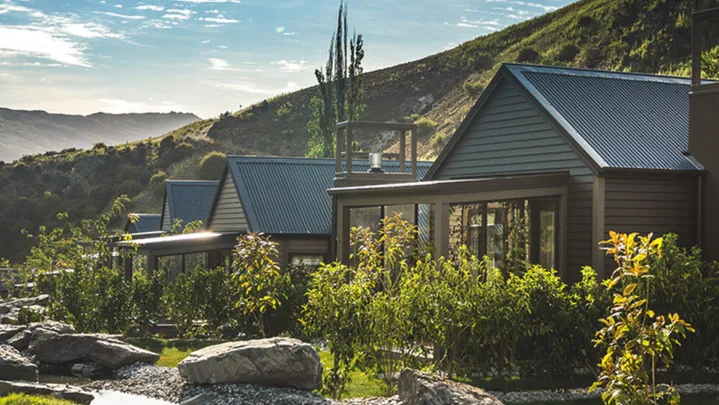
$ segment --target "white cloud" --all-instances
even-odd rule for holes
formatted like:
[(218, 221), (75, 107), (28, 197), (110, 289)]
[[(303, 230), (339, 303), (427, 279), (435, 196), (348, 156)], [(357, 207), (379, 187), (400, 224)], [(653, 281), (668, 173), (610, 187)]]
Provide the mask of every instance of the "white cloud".
[(219, 24), (226, 24), (239, 23), (240, 21), (235, 19), (231, 19), (225, 18), (222, 14), (218, 14), (218, 16), (216, 17), (202, 17), (198, 20), (202, 21)]
[(165, 10), (163, 6), (151, 5), (142, 5), (135, 7), (135, 9), (140, 10), (160, 11), (161, 11)]
[(301, 35), (297, 32), (283, 32), (282, 35), (285, 36), (298, 36)]
[(284, 60), (280, 60), (272, 64), (279, 66), (279, 69), (285, 72), (289, 72), (291, 73), (303, 71), (311, 68), (306, 61), (296, 61), (292, 60), (290, 61)]
[(264, 95), (268, 96), (295, 91), (301, 88), (296, 82), (288, 82), (284, 88), (268, 88), (259, 86), (255, 83), (251, 82), (240, 82), (236, 83), (204, 83), (216, 88), (230, 90), (251, 94)]
[(138, 20), (145, 19), (145, 16), (135, 15), (129, 15), (121, 14), (110, 12), (105, 12), (95, 11), (94, 13), (108, 16), (113, 17), (131, 20)]
[(117, 8), (123, 8), (123, 5), (121, 4), (115, 4), (114, 7)]
[(275, 28), (275, 32), (278, 33), (282, 34), (281, 33), (285, 32), (285, 27), (283, 26), (279, 26)]
[(147, 99), (152, 103), (148, 103), (140, 101), (130, 101), (121, 99), (105, 98), (101, 98), (97, 100), (105, 106), (101, 108), (101, 110), (108, 113), (119, 114), (137, 112), (159, 112), (182, 111), (188, 110), (186, 106), (169, 101), (163, 101), (157, 102), (151, 98)]
[(231, 66), (226, 60), (217, 58), (208, 58), (208, 60), (211, 64), (210, 69), (215, 70), (230, 70)]
[(200, 42), (203, 44), (207, 44), (211, 42), (210, 40), (204, 40)]
[(216, 9), (211, 9), (213, 10), (206, 10), (205, 13), (208, 14), (219, 14), (220, 12), (220, 11)]
[(56, 36), (46, 31), (30, 27), (4, 27), (0, 26), (0, 50), (10, 51), (25, 56), (49, 59), (63, 64), (84, 67), (90, 67), (91, 65), (85, 58), (83, 54), (84, 47), (80, 44), (63, 37)]
[(220, 49), (226, 49), (229, 48), (225, 45), (218, 45), (217, 48)]
[(203, 3), (236, 3), (238, 4), (242, 1), (238, 0), (178, 0), (176, 1), (183, 2), (194, 3), (198, 4)]
[(482, 28), (486, 29), (490, 31), (496, 31), (499, 29), (496, 27), (500, 27), (503, 25), (499, 21), (495, 20), (469, 20), (463, 16), (460, 22), (456, 24), (457, 27), (464, 28)]
[(207, 28), (211, 28), (224, 27), (224, 25), (222, 24), (207, 24), (203, 26)]
[(73, 23), (69, 24), (66, 24), (60, 27), (60, 31), (73, 36), (84, 38), (110, 38), (121, 39), (125, 37), (121, 34), (112, 32), (110, 29), (103, 25), (95, 23)]
[(557, 10), (559, 8), (556, 6), (546, 5), (538, 3), (513, 0), (487, 0), (487, 3), (499, 3), (512, 4), (531, 7), (538, 8), (542, 9), (545, 12), (549, 12)]
[(187, 9), (168, 9), (166, 14), (162, 17), (165, 19), (175, 20), (179, 21), (183, 21), (189, 19), (191, 15), (195, 13), (194, 11)]

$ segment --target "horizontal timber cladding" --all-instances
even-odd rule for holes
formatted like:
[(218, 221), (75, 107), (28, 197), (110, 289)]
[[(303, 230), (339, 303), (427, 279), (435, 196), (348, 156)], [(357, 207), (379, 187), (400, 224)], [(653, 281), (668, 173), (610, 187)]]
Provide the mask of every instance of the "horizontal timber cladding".
[(567, 252), (567, 268), (564, 273), (571, 282), (581, 278), (580, 268), (591, 264), (592, 254), (592, 229), (593, 171), (542, 111), (535, 106), (515, 84), (504, 79), (493, 92), (433, 177), (434, 180), (495, 176), (511, 174), (524, 174), (569, 171), (570, 175), (568, 207)]
[(220, 187), (219, 195), (210, 219), (210, 230), (220, 232), (226, 231), (239, 232), (248, 230), (248, 226), (243, 207), (234, 182), (229, 170), (228, 169)]
[[(626, 233), (637, 232), (643, 235), (653, 233), (655, 237), (670, 233), (679, 235), (679, 243), (684, 246), (693, 246), (697, 244), (698, 220), (698, 180), (696, 176), (686, 176), (662, 174), (642, 174), (644, 175), (605, 176), (605, 236), (611, 231)], [(606, 259), (606, 270), (612, 270), (615, 266), (612, 260)]]

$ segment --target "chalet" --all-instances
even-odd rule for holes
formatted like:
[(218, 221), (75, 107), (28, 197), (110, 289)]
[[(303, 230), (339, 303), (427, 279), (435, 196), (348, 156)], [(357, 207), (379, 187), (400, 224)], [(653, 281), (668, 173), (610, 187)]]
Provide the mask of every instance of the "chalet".
[(218, 181), (170, 180), (165, 181), (165, 191), (161, 216), (160, 226), (160, 230), (167, 232), (172, 231), (176, 224), (180, 224), (180, 228), (175, 231), (180, 231), (189, 224), (201, 222), (204, 229), (207, 223), (213, 199), (217, 189)]
[[(506, 255), (513, 222), (527, 224), (529, 244), (526, 254), (529, 261), (559, 270), (567, 280), (577, 280), (581, 266), (591, 265), (600, 272), (610, 272), (612, 264), (596, 246), (611, 231), (664, 234), (670, 232), (678, 234), (683, 244), (704, 246), (711, 259), (718, 255), (710, 248), (719, 244), (719, 214), (705, 205), (710, 201), (719, 202), (719, 182), (709, 169), (716, 165), (719, 83), (694, 83), (689, 79), (654, 75), (526, 65), (504, 64), (421, 181), (396, 182), (393, 177), (377, 172), (370, 183), (346, 185), (347, 173), (338, 173), (330, 193), (335, 203), (334, 254), (338, 260), (349, 260), (348, 230), (371, 211), (377, 215), (381, 207), (412, 207), (430, 212), (432, 228), (428, 231), (439, 253), (447, 256), (456, 244), (465, 244), (475, 253), (499, 262)], [(344, 138), (338, 138), (337, 145), (345, 144)]]
[[(314, 265), (330, 260), (333, 202), (326, 189), (332, 188), (336, 170), (334, 159), (318, 159), (283, 157), (229, 156), (219, 184), (215, 182), (168, 181), (163, 211), (162, 230), (174, 218), (193, 219), (192, 213), (206, 215), (206, 225), (201, 232), (186, 234), (145, 238), (117, 244), (122, 248), (136, 248), (138, 255), (144, 260), (134, 260), (134, 267), (142, 267), (153, 271), (159, 269), (166, 272), (169, 278), (198, 264), (213, 267), (223, 265), (229, 267), (232, 250), (238, 236), (248, 232), (265, 233), (279, 244), (281, 266), (304, 264)], [(425, 175), (431, 164), (427, 162), (418, 162), (416, 178)], [(367, 160), (354, 162), (354, 170), (359, 171), (371, 170)], [(401, 163), (392, 161), (385, 164), (385, 171), (397, 172)], [(128, 276), (133, 270), (128, 260), (126, 270)], [(214, 186), (211, 196), (205, 194)]]
[(161, 214), (154, 214), (134, 213), (129, 215), (134, 219), (128, 219), (123, 229), (125, 233), (132, 234), (143, 234), (160, 232), (161, 226)]

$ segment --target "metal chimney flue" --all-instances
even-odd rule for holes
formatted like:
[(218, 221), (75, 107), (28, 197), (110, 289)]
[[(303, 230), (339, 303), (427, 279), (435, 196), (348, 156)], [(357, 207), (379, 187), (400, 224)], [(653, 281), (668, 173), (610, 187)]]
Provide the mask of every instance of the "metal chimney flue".
[(383, 172), (382, 168), (382, 164), (383, 156), (382, 152), (371, 152), (373, 153), (369, 153), (369, 161), (370, 167), (369, 172), (374, 173), (381, 173)]

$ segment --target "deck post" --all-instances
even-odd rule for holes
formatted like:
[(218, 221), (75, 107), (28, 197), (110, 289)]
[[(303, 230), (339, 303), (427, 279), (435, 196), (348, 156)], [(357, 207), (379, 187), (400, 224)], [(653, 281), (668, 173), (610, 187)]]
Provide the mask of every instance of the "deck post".
[(399, 155), (399, 173), (405, 173), (406, 167), (406, 131), (402, 130), (400, 132)]
[(441, 202), (437, 202), (433, 204), (435, 222), (434, 241), (435, 247), (437, 251), (437, 255), (445, 258), (449, 256), (449, 204)]

